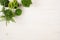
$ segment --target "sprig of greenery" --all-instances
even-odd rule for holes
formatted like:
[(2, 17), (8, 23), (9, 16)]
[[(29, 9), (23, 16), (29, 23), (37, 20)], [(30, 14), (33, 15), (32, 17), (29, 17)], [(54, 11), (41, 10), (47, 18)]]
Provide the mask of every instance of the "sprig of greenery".
[[(3, 7), (1, 12), (3, 12), (4, 16), (3, 14), (0, 18), (4, 18), (5, 21), (6, 19), (6, 26), (8, 21), (9, 23), (10, 21), (15, 22), (14, 17), (16, 16), (20, 16), (22, 14), (22, 10), (18, 7), (21, 7), (18, 5), (23, 5), (25, 7), (31, 7), (29, 6), (33, 3), (32, 2), (31, 0), (21, 0), (21, 4), (19, 4), (17, 0), (13, 0), (13, 2), (11, 2), (8, 0), (0, 0), (0, 3)], [(6, 9), (7, 6), (8, 9)], [(13, 10), (14, 9), (16, 10)]]
[(8, 3), (9, 8), (14, 8), (15, 9), (19, 7), (19, 2), (18, 4), (17, 0), (12, 1), (14, 2), (9, 2), (9, 5)]
[(6, 7), (8, 7), (9, 0), (0, 0), (0, 4)]
[(29, 7), (32, 3), (32, 1), (30, 0), (21, 0), (22, 5), (25, 7)]

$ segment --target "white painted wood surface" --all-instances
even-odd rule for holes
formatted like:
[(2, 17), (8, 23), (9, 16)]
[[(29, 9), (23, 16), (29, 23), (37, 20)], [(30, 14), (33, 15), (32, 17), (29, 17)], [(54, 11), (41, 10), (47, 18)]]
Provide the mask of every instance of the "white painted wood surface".
[[(22, 8), (23, 12), (21, 16), (14, 18), (16, 19), (16, 23), (12, 23), (8, 24), (8, 27), (6, 28), (5, 22), (0, 22), (0, 40), (60, 40), (60, 0), (31, 0), (33, 1), (33, 5), (32, 3), (31, 7), (27, 8), (24, 7)], [(6, 36), (7, 34), (5, 33), (8, 33), (8, 36)], [(19, 1), (20, 0), (18, 0), (18, 1)], [(4, 30), (5, 30), (5, 31), (4, 32)]]

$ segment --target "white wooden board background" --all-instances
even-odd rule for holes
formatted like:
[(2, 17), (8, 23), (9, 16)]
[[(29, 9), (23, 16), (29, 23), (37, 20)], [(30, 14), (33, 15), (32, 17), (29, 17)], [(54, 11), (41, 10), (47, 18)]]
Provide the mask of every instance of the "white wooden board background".
[[(27, 8), (24, 7), (22, 8), (23, 12), (21, 16), (14, 18), (16, 19), (16, 23), (12, 23), (8, 24), (8, 27), (6, 28), (5, 22), (0, 22), (0, 40), (60, 40), (60, 0), (31, 0), (33, 1), (33, 5), (32, 3), (31, 7)], [(8, 36), (6, 36), (7, 34), (5, 33), (8, 33)], [(18, 0), (18, 1), (19, 1), (20, 0)], [(4, 30), (6, 31), (3, 31)]]

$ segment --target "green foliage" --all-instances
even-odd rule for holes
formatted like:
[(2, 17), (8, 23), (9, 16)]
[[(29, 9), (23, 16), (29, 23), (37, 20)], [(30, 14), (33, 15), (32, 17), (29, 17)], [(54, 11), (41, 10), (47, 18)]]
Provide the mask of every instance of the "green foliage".
[(8, 3), (9, 8), (14, 8), (15, 9), (19, 7), (19, 2), (18, 4), (17, 0), (12, 1), (14, 2), (9, 2), (9, 5)]
[[(22, 14), (22, 10), (18, 8), (20, 8), (19, 4), (20, 5), (23, 6), (22, 5), (25, 7), (29, 7), (32, 3), (32, 1), (30, 0), (21, 0), (21, 3), (23, 4), (20, 4), (16, 1), (18, 0), (13, 0), (13, 2), (11, 2), (8, 0), (0, 0), (0, 3), (3, 7), (1, 11), (1, 13), (2, 11), (4, 15), (0, 16), (0, 18), (4, 19), (5, 21), (6, 19), (6, 26), (8, 21), (9, 23), (10, 21), (15, 22), (14, 17), (16, 16), (20, 16)], [(8, 9), (6, 9), (7, 6)]]
[(20, 9), (16, 9), (15, 13), (18, 17), (19, 16), (22, 14), (22, 10)]
[(14, 0), (13, 3), (14, 8), (18, 8), (19, 6), (19, 2), (18, 4), (17, 0)]
[(29, 7), (30, 5), (31, 3), (32, 5), (32, 1), (30, 0), (21, 0), (23, 6), (25, 7)]
[(13, 12), (9, 9), (8, 9), (4, 11), (5, 17), (7, 21), (9, 21), (13, 18), (11, 17), (15, 17), (14, 16)]
[(0, 4), (6, 7), (8, 7), (9, 0), (0, 0)]

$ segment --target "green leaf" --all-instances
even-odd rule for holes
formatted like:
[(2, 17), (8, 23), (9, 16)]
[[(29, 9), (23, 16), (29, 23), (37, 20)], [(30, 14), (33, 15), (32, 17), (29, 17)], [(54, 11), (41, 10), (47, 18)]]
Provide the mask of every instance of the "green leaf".
[(15, 22), (14, 18), (12, 18), (11, 21), (14, 22)]
[(8, 7), (9, 0), (0, 0), (0, 4), (6, 7)]
[(9, 9), (8, 9), (4, 11), (5, 17), (7, 21), (9, 21), (13, 18), (11, 17), (15, 17), (14, 16), (13, 12)]
[(30, 0), (21, 0), (23, 6), (25, 7), (29, 7), (32, 3), (32, 1)]
[(22, 10), (20, 9), (16, 9), (15, 13), (18, 17), (19, 16), (22, 14)]
[(1, 19), (0, 21), (3, 21), (5, 20), (5, 16), (0, 16), (0, 20)]
[(19, 7), (19, 2), (18, 4), (17, 0), (12, 1), (14, 2), (9, 2), (9, 5), (8, 3), (9, 8), (11, 8), (15, 9)]

